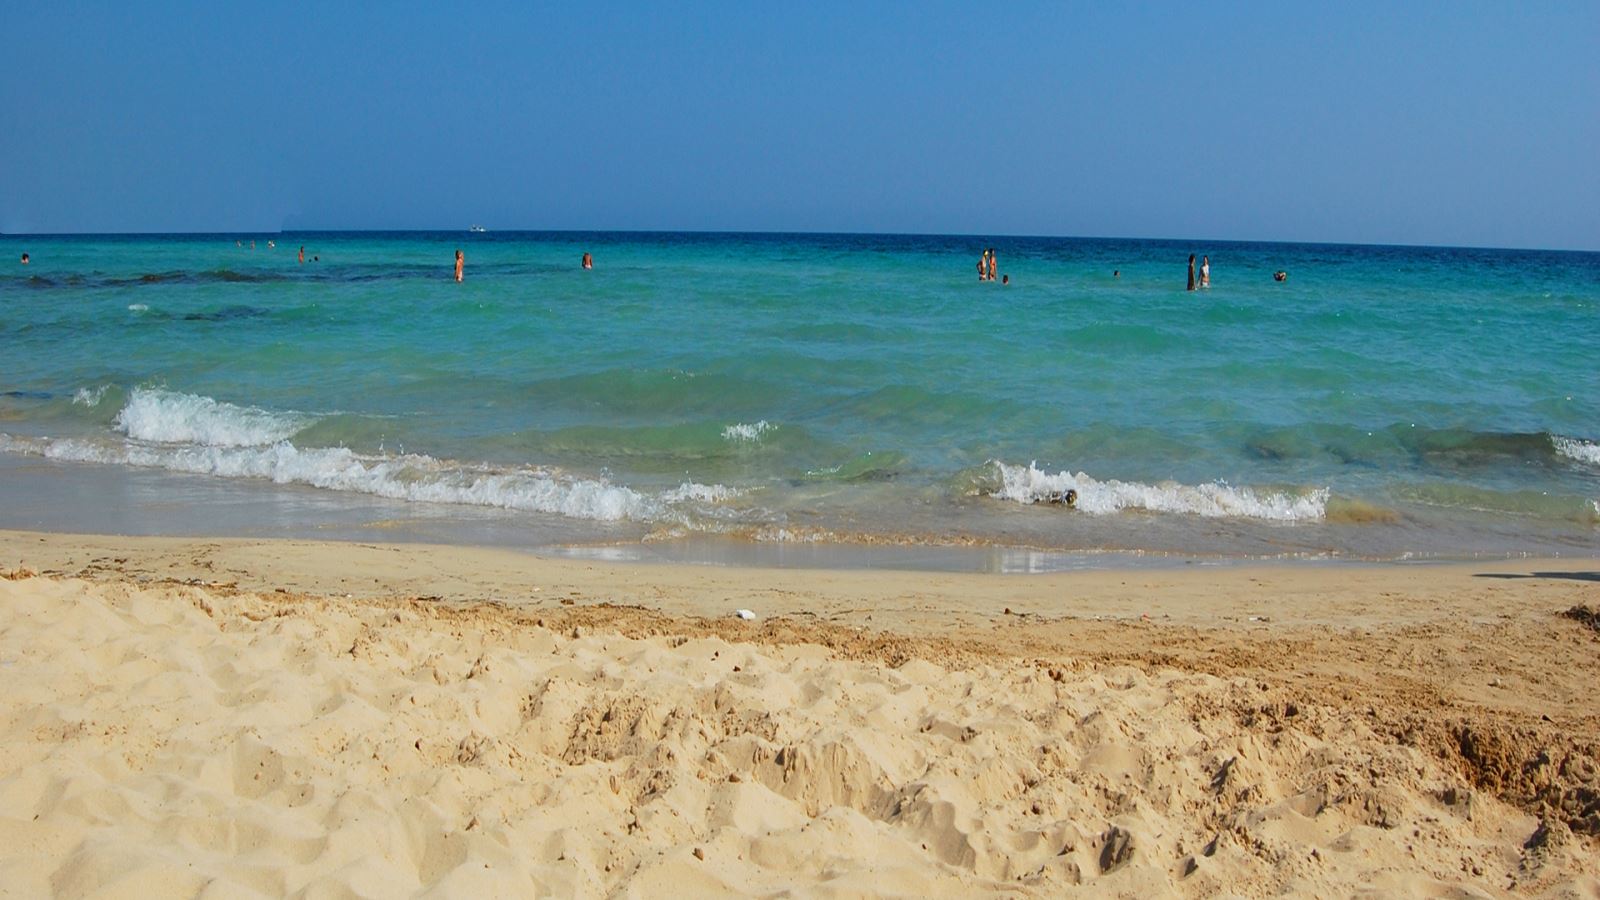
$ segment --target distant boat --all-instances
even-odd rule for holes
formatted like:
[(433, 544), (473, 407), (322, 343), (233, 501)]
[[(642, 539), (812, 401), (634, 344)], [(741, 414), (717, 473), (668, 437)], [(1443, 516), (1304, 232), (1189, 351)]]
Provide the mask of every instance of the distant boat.
[(469, 232), (476, 233), (486, 233), (487, 229), (483, 226), (474, 224), (469, 227)]

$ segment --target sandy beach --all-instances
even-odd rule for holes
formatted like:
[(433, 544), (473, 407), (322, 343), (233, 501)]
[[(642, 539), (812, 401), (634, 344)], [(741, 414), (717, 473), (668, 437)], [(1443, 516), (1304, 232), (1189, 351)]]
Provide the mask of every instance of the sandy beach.
[(592, 563), (465, 547), (87, 536), (0, 531), (0, 836), (0, 893), (9, 896), (856, 896), (1265, 895), (1597, 896), (1600, 886), (1600, 629), (1580, 609), (1600, 606), (1595, 560), (1521, 560), (1421, 566), (1216, 566), (1024, 576), (774, 570)]

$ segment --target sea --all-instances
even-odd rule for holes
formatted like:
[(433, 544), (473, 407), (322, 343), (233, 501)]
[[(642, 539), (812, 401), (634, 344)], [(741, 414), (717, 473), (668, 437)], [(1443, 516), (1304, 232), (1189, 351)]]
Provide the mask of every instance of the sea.
[[(490, 544), (590, 559), (1021, 572), (1283, 560), (1385, 561), (1600, 555), (1600, 253), (1176, 240), (831, 234), (470, 232), (465, 231), (0, 237), (0, 528)], [(1186, 291), (1189, 253), (1209, 258), (1211, 287)], [(989, 247), (1008, 283), (979, 281), (976, 264)], [(465, 252), (465, 280), (452, 278), (456, 250)]]

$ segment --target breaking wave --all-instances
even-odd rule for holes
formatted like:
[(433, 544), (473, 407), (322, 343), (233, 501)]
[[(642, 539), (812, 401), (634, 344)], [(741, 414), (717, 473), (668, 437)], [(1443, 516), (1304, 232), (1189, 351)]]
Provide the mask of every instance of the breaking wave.
[[(115, 421), (116, 428), (134, 440), (159, 443), (183, 443), (214, 447), (243, 447), (260, 446), (283, 441), (314, 422), (316, 418), (298, 413), (279, 413), (252, 407), (242, 407), (206, 397), (157, 389), (135, 388)], [(88, 404), (91, 394), (84, 394), (84, 401)]]
[(776, 428), (764, 420), (751, 424), (740, 423), (727, 426), (722, 430), (722, 437), (728, 441), (749, 443), (758, 441), (763, 434)]
[[(713, 506), (739, 496), (734, 488), (688, 482), (658, 493), (648, 493), (597, 478), (582, 478), (544, 467), (502, 467), (442, 460), (421, 453), (363, 454), (344, 447), (298, 447), (289, 439), (322, 419), (314, 415), (234, 405), (203, 396), (160, 389), (135, 388), (112, 424), (127, 440), (0, 436), (0, 450), (66, 461), (135, 466), (227, 478), (256, 479), (358, 493), (399, 500), (495, 507), (601, 521), (677, 521), (693, 506)], [(103, 401), (108, 387), (79, 389), (73, 403), (93, 408)]]
[(1600, 466), (1600, 444), (1579, 439), (1560, 436), (1552, 436), (1551, 441), (1558, 453), (1566, 457), (1591, 465)]
[(112, 385), (106, 384), (91, 388), (80, 388), (75, 391), (73, 398), (73, 404), (92, 408), (99, 405)]
[(681, 517), (676, 507), (684, 503), (717, 503), (738, 495), (731, 487), (687, 483), (655, 495), (598, 479), (577, 478), (543, 468), (502, 469), (443, 461), (422, 454), (362, 455), (345, 448), (298, 448), (285, 440), (268, 446), (166, 446), (127, 442), (114, 444), (75, 439), (31, 438), (0, 434), (0, 451), (30, 454), (64, 461), (139, 466), (220, 477), (263, 479), (279, 484), (300, 484), (328, 490), (355, 492), (399, 500), (481, 506), (553, 514), (598, 521), (670, 521)]
[(989, 485), (986, 492), (992, 497), (1024, 503), (1043, 502), (1070, 489), (1077, 491), (1076, 507), (1083, 512), (1103, 514), (1132, 510), (1193, 515), (1204, 517), (1237, 517), (1289, 522), (1320, 521), (1325, 518), (1330, 491), (1322, 487), (1299, 493), (1259, 491), (1248, 487), (1235, 487), (1219, 482), (1195, 485), (1166, 482), (1155, 484), (1096, 479), (1084, 473), (1044, 472), (1031, 463), (1026, 467), (993, 461), (999, 483)]

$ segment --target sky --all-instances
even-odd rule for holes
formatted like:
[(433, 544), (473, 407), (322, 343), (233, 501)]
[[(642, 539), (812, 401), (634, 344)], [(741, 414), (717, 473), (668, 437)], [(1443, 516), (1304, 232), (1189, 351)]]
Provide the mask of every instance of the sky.
[(861, 2), (591, 3), (376, 3), (298, 4), (6, 2), (0, 22), (0, 232), (25, 233), (467, 228), (886, 232), (1188, 238), (1600, 249), (1600, 3), (1218, 3), (1201, 10), (1186, 4)]

